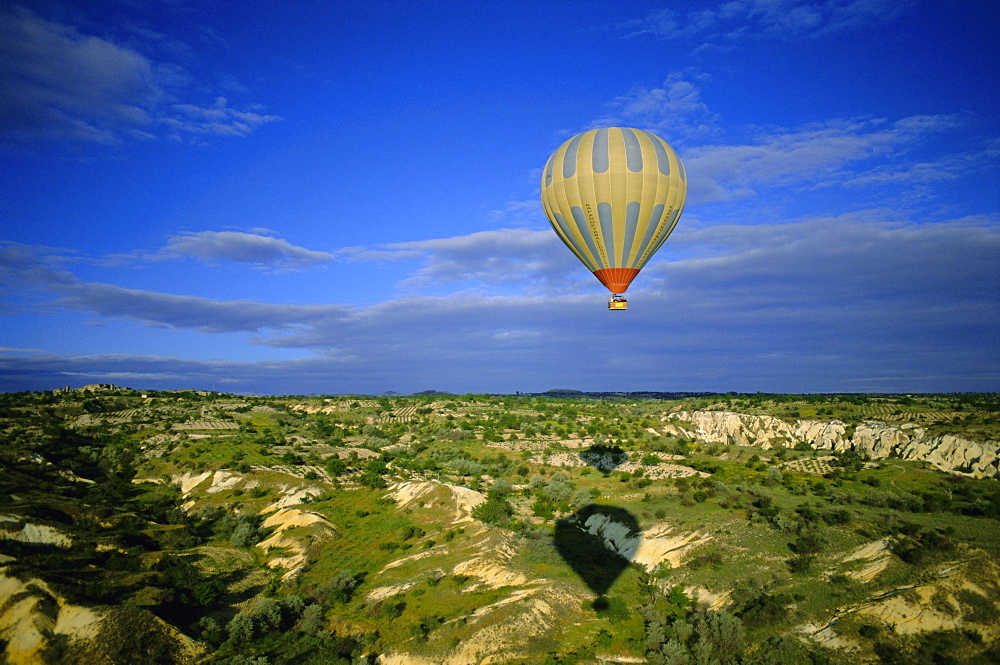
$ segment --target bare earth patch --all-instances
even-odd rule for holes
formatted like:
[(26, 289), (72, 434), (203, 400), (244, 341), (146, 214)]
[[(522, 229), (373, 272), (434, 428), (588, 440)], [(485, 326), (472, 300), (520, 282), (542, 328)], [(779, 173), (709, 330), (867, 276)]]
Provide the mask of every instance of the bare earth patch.
[[(268, 566), (279, 566), (286, 569), (282, 579), (290, 579), (302, 571), (307, 563), (307, 548), (310, 543), (329, 537), (335, 529), (334, 525), (321, 515), (292, 508), (281, 509), (263, 521), (262, 527), (267, 528), (275, 528), (275, 532), (268, 538), (257, 545), (266, 554), (275, 549), (288, 550), (290, 554), (283, 554), (268, 558)], [(307, 536), (291, 534), (287, 531), (297, 527), (310, 527)]]
[(889, 550), (889, 543), (888, 538), (868, 543), (858, 548), (844, 557), (842, 561), (846, 563), (854, 561), (865, 561), (866, 565), (859, 569), (847, 572), (849, 577), (862, 582), (869, 582), (888, 567), (892, 556)]

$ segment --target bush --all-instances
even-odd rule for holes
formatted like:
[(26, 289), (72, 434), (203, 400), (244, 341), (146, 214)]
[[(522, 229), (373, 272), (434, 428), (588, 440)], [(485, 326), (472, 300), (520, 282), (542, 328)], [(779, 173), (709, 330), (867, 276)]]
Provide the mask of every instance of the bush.
[(546, 519), (554, 519), (554, 507), (551, 501), (542, 496), (538, 496), (535, 500), (531, 508), (533, 515)]
[(356, 574), (349, 570), (343, 570), (338, 573), (328, 582), (319, 586), (309, 595), (320, 604), (345, 603), (350, 601), (355, 591), (364, 579), (364, 573)]
[(230, 641), (236, 644), (245, 643), (253, 639), (254, 631), (254, 623), (252, 619), (249, 615), (243, 613), (239, 613), (231, 620), (227, 626), (227, 631), (230, 637)]
[(491, 485), (488, 491), (491, 494), (495, 494), (501, 496), (508, 496), (513, 490), (512, 484), (501, 478), (497, 478)]
[(299, 456), (290, 451), (286, 451), (281, 457), (281, 461), (285, 464), (293, 466), (300, 465), (304, 463), (303, 459)]
[(262, 535), (258, 526), (259, 520), (259, 516), (246, 515), (242, 515), (237, 518), (236, 525), (229, 538), (230, 542), (234, 547), (243, 548), (247, 548), (251, 547), (261, 540)]
[(513, 507), (505, 497), (493, 493), (485, 502), (477, 506), (472, 512), (473, 517), (484, 522), (500, 526), (508, 526), (514, 511)]
[(845, 525), (851, 522), (852, 516), (850, 511), (846, 509), (833, 509), (824, 512), (821, 516), (826, 523), (833, 525)]
[(994, 604), (986, 597), (970, 589), (962, 589), (956, 593), (956, 597), (963, 610), (963, 618), (968, 621), (986, 625), (995, 625), (995, 623), (1000, 616)]
[(807, 572), (811, 567), (816, 557), (812, 555), (801, 554), (786, 561), (786, 562), (791, 573), (800, 573)]
[(358, 477), (358, 482), (362, 485), (374, 489), (383, 489), (387, 487), (387, 483), (386, 482), (379, 473), (371, 469), (368, 469)]
[(599, 617), (607, 619), (612, 623), (616, 623), (628, 620), (631, 613), (623, 599), (619, 597), (611, 597), (601, 596), (588, 603)]
[(574, 507), (579, 508), (590, 503), (593, 499), (593, 495), (591, 489), (583, 487), (577, 490), (570, 498), (569, 503)]
[(645, 466), (653, 466), (661, 463), (662, 462), (661, 458), (657, 455), (651, 453), (647, 453), (641, 458), (640, 463)]
[(794, 541), (788, 544), (789, 549), (794, 553), (801, 555), (814, 555), (819, 553), (822, 549), (824, 541), (817, 533), (808, 533), (800, 536)]
[(747, 625), (755, 628), (775, 624), (785, 619), (788, 615), (788, 607), (792, 599), (786, 594), (772, 594), (762, 590), (748, 590), (744, 588), (738, 595), (740, 607), (736, 614)]
[(305, 634), (315, 636), (319, 634), (323, 631), (325, 624), (322, 607), (314, 603), (305, 607), (302, 613), (298, 626), (299, 630)]

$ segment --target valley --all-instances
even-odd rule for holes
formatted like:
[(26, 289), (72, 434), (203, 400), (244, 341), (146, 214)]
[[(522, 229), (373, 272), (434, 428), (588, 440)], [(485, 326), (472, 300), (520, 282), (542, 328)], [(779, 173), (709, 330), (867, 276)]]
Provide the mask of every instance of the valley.
[(143, 391), (98, 384), (80, 389), (0, 395), (0, 636), (7, 663), (223, 663), (235, 665), (302, 663), (421, 665), (600, 663), (988, 663), (1000, 658), (1000, 400), (997, 395), (730, 395), (592, 394), (561, 390), (539, 395), (246, 396), (203, 391)]

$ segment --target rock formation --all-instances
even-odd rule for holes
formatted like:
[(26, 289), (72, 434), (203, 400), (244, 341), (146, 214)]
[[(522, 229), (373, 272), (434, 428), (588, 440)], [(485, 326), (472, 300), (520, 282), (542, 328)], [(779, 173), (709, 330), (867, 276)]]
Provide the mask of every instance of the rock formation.
[(797, 420), (793, 424), (771, 416), (743, 414), (726, 411), (680, 411), (663, 415), (665, 433), (694, 438), (703, 442), (755, 446), (767, 449), (778, 447), (793, 447), (803, 442), (814, 449), (838, 452), (852, 450), (874, 459), (895, 457), (926, 462), (943, 471), (980, 478), (997, 476), (1000, 464), (1000, 442), (979, 443), (951, 435), (929, 435), (926, 430), (912, 424), (892, 425), (881, 421), (867, 420), (855, 426), (836, 420)]

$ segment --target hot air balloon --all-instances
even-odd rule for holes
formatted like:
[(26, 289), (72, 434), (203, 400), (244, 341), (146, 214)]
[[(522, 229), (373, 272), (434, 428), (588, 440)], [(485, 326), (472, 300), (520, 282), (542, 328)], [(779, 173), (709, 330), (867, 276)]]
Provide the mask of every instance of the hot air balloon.
[(686, 194), (686, 175), (682, 163), (670, 145), (651, 133), (633, 128), (611, 127), (586, 131), (567, 140), (549, 158), (542, 174), (541, 199), (546, 214), (556, 234), (612, 293), (608, 309), (628, 309), (624, 293), (634, 278), (671, 233), (682, 211)]

